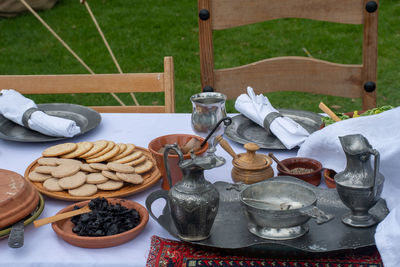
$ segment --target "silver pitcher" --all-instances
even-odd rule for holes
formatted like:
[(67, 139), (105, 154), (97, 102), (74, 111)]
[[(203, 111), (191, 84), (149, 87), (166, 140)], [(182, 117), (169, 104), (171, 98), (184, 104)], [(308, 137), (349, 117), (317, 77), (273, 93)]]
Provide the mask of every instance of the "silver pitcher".
[[(197, 241), (206, 239), (210, 236), (211, 229), (218, 211), (219, 203), (219, 193), (213, 184), (206, 180), (204, 176), (204, 170), (214, 168), (216, 165), (215, 157), (197, 157), (192, 151), (190, 160), (184, 160), (182, 153), (176, 144), (165, 146), (164, 157), (164, 162), (166, 169), (167, 175), (171, 188), (169, 191), (162, 190), (154, 192), (150, 195), (146, 201), (146, 205), (150, 214), (154, 219), (158, 220), (154, 215), (151, 209), (151, 205), (157, 198), (163, 198), (167, 200), (165, 209), (169, 207), (172, 219), (176, 227), (178, 236), (183, 240), (190, 241)], [(178, 154), (179, 158), (178, 164), (183, 173), (183, 179), (172, 186), (170, 171), (167, 159), (170, 150), (174, 150)]]
[[(360, 134), (354, 134), (339, 137), (341, 144), (346, 156), (347, 164), (345, 169), (334, 176), (336, 184), (337, 191), (342, 201), (351, 211), (351, 212), (342, 216), (342, 222), (353, 227), (368, 227), (380, 222), (377, 218), (367, 211), (376, 204), (380, 197), (383, 187), (384, 181), (384, 177), (379, 171), (380, 154), (377, 150), (373, 149), (366, 138)], [(374, 169), (371, 168), (370, 155), (374, 155)]]

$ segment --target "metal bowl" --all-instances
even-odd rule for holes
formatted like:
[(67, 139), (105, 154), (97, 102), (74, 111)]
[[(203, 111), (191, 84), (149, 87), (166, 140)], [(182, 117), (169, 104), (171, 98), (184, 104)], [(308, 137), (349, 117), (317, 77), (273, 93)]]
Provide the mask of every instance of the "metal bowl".
[(276, 180), (272, 181), (268, 180), (250, 185), (241, 191), (240, 198), (241, 204), (248, 220), (248, 228), (251, 233), (263, 238), (277, 240), (285, 240), (299, 237), (305, 234), (309, 230), (304, 224), (312, 217), (316, 218), (317, 223), (323, 223), (333, 218), (325, 214), (316, 207), (317, 197), (313, 191), (301, 185), (283, 181)]

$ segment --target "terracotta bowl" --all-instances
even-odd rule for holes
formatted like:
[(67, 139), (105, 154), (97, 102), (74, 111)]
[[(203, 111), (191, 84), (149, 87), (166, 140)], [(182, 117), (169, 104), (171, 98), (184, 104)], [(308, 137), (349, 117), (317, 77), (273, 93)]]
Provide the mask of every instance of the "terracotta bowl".
[(318, 161), (310, 158), (298, 157), (294, 157), (292, 158), (288, 158), (281, 161), (286, 167), (290, 170), (297, 168), (305, 168), (314, 170), (308, 173), (300, 174), (292, 174), (294, 173), (284, 171), (278, 164), (277, 166), (278, 176), (292, 176), (314, 185), (317, 186), (321, 183), (321, 178), (322, 164)]
[(323, 174), (323, 176), (325, 180), (325, 182), (328, 188), (336, 188), (336, 184), (334, 178), (334, 177), (336, 174), (336, 172), (334, 170), (330, 169), (324, 169)]
[[(139, 212), (141, 220), (139, 225), (132, 229), (122, 233), (114, 235), (97, 237), (80, 236), (72, 232), (74, 225), (71, 221), (71, 218), (70, 218), (53, 223), (52, 226), (53, 230), (63, 239), (67, 242), (75, 246), (87, 248), (103, 248), (115, 246), (125, 243), (131, 240), (137, 236), (144, 228), (148, 222), (149, 216), (147, 209), (141, 205), (139, 203), (124, 199), (108, 198), (108, 201), (113, 204), (119, 203), (123, 206), (129, 208), (134, 208)], [(75, 205), (81, 207), (88, 204), (90, 200), (75, 203), (61, 210), (56, 214), (67, 212), (73, 210)]]
[[(195, 135), (187, 134), (172, 134), (158, 137), (154, 139), (149, 143), (148, 148), (156, 162), (157, 166), (160, 171), (163, 178), (162, 188), (169, 191), (170, 187), (168, 181), (164, 164), (163, 153), (158, 152), (161, 148), (168, 144), (172, 144), (177, 143), (180, 147), (186, 144), (190, 139), (195, 138), (201, 142), (203, 142), (204, 138)], [(174, 154), (169, 154), (168, 159), (171, 175), (173, 185), (182, 179), (183, 175), (182, 171), (178, 165), (179, 160), (178, 155)], [(195, 156), (203, 155), (209, 147), (207, 142), (201, 149), (195, 152)], [(184, 154), (184, 159), (190, 159), (190, 153)]]

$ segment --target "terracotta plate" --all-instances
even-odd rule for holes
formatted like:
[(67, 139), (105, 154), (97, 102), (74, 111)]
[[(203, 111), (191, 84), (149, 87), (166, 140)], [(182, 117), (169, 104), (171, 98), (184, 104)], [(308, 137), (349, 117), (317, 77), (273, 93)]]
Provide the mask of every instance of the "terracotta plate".
[(161, 173), (156, 166), (156, 163), (147, 149), (140, 147), (136, 147), (136, 150), (140, 150), (146, 155), (148, 159), (152, 160), (153, 164), (153, 169), (143, 175), (144, 183), (137, 185), (129, 184), (125, 184), (121, 189), (112, 191), (104, 191), (100, 190), (95, 194), (91, 196), (87, 197), (77, 197), (69, 195), (66, 191), (56, 192), (52, 192), (47, 190), (43, 187), (43, 183), (39, 182), (33, 182), (29, 180), (28, 176), (30, 172), (34, 170), (36, 166), (38, 166), (37, 160), (31, 163), (26, 170), (24, 176), (29, 182), (31, 182), (36, 189), (43, 194), (56, 199), (71, 201), (76, 201), (92, 199), (98, 197), (104, 197), (109, 198), (118, 197), (122, 197), (134, 194), (142, 191), (152, 186), (159, 181), (161, 177)]
[[(28, 216), (26, 218), (24, 221), (24, 226), (26, 226), (33, 222), (35, 219), (39, 217), (43, 210), (45, 205), (44, 199), (42, 195), (40, 193), (39, 195), (39, 203), (35, 210)], [(0, 229), (0, 239), (4, 238), (8, 236), (11, 230), (11, 227), (8, 228)]]
[[(96, 237), (80, 236), (72, 232), (74, 225), (69, 218), (52, 224), (53, 230), (63, 239), (67, 242), (75, 246), (87, 248), (103, 248), (115, 246), (128, 242), (134, 238), (143, 230), (147, 223), (149, 219), (149, 215), (147, 209), (141, 205), (139, 203), (124, 199), (108, 199), (109, 202), (113, 204), (119, 203), (123, 206), (136, 209), (139, 212), (141, 220), (140, 224), (134, 228), (130, 230), (116, 235)], [(58, 214), (73, 210), (75, 205), (81, 207), (89, 203), (90, 200), (85, 201), (73, 204), (61, 210), (56, 214)]]

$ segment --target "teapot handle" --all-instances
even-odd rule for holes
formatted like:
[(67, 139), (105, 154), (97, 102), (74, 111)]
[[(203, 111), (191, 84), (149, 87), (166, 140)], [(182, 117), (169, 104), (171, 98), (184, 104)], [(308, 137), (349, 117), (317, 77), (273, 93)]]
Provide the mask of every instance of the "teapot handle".
[(377, 175), (379, 170), (380, 154), (376, 149), (371, 149), (370, 151), (374, 156), (374, 172), (373, 189), (373, 193), (376, 198), (377, 190)]
[(170, 169), (168, 161), (168, 156), (169, 152), (171, 149), (175, 151), (178, 154), (179, 160), (178, 164), (182, 162), (184, 159), (183, 154), (176, 143), (174, 144), (170, 144), (165, 146), (165, 148), (163, 156), (164, 164), (166, 171), (167, 178), (169, 185), (170, 188), (172, 188), (172, 180), (170, 172)]

